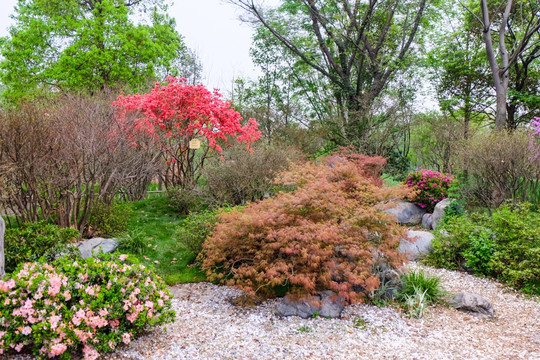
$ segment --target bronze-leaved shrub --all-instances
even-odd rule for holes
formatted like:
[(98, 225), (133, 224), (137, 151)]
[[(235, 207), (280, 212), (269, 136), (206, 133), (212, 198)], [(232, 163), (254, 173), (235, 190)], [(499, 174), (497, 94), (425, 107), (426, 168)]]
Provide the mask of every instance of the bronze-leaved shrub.
[(202, 265), (211, 281), (238, 286), (252, 294), (267, 296), (275, 296), (275, 290), (285, 286), (290, 293), (300, 296), (324, 289), (332, 289), (352, 303), (358, 302), (381, 285), (376, 270), (383, 264), (390, 267), (399, 267), (404, 261), (397, 249), (403, 230), (392, 217), (380, 211), (376, 206), (379, 202), (402, 198), (409, 191), (403, 187), (387, 188), (374, 185), (374, 180), (362, 175), (362, 171), (357, 164), (342, 157), (334, 156), (319, 164), (309, 163), (291, 165), (291, 169), (277, 179), (281, 184), (298, 186), (294, 192), (280, 193), (275, 197), (251, 204), (243, 209), (221, 214), (215, 232), (205, 242), (201, 256), (203, 261)]

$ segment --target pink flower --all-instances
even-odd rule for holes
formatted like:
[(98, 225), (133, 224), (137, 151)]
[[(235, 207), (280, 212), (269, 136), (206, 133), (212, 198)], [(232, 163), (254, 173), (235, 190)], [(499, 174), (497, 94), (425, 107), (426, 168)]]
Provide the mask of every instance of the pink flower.
[(7, 292), (15, 287), (15, 280), (13, 278), (6, 282), (1, 280), (0, 281), (0, 291), (5, 292)]
[(83, 352), (84, 358), (86, 360), (93, 360), (97, 359), (100, 355), (94, 348), (85, 344), (83, 348)]
[(20, 352), (24, 345), (24, 344), (21, 343), (21, 344), (16, 345), (14, 348), (17, 352)]
[(51, 349), (48, 354), (50, 356), (48, 357), (53, 357), (58, 356), (62, 354), (67, 350), (67, 346), (64, 344), (59, 343), (52, 346)]
[(127, 254), (123, 254), (119, 256), (119, 259), (122, 261), (126, 260), (128, 257), (128, 255)]
[(130, 343), (131, 339), (130, 340), (130, 335), (129, 333), (125, 333), (123, 334), (122, 335), (122, 340), (126, 345)]
[(28, 335), (32, 332), (32, 328), (28, 326), (24, 327), (22, 330), (22, 334), (24, 335)]

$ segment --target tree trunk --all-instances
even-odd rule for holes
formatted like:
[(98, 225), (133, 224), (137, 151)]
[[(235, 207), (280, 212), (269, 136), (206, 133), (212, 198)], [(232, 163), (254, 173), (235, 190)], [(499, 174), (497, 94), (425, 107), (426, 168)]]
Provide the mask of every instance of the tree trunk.
[(4, 245), (5, 224), (5, 223), (2, 217), (0, 215), (0, 278), (2, 278), (5, 274), (5, 264)]

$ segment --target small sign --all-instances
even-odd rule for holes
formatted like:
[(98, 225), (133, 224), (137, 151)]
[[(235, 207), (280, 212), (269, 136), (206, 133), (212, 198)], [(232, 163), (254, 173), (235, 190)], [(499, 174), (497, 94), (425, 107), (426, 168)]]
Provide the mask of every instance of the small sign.
[(199, 149), (201, 145), (201, 144), (200, 140), (196, 139), (191, 139), (189, 143), (189, 148), (192, 149)]

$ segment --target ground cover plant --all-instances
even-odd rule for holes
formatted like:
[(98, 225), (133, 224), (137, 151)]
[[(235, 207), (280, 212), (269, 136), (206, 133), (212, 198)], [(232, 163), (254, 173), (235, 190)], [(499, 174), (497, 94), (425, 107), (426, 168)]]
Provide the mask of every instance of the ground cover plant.
[[(154, 266), (156, 273), (163, 277), (164, 281), (169, 285), (180, 283), (204, 281), (206, 277), (199, 267), (195, 264), (196, 256), (191, 250), (178, 241), (177, 232), (182, 227), (186, 217), (179, 214), (168, 205), (168, 200), (164, 197), (158, 197), (133, 203), (133, 213), (128, 224), (128, 236), (136, 239), (123, 240), (126, 247), (124, 251), (138, 258), (144, 264), (148, 266)], [(129, 241), (136, 243), (130, 249)], [(138, 245), (143, 242), (142, 246)]]
[(468, 271), (478, 275), (494, 277), (526, 292), (540, 294), (540, 231), (540, 214), (532, 209), (531, 204), (505, 204), (495, 211), (492, 216), (485, 214), (476, 214), (448, 217), (433, 241), (433, 251), (425, 258), (426, 263), (435, 266)]
[(298, 187), (292, 192), (279, 194), (275, 197), (251, 204), (244, 208), (219, 215), (219, 221), (213, 234), (204, 243), (201, 255), (202, 265), (210, 280), (229, 285), (238, 285), (253, 295), (274, 296), (276, 288), (285, 286), (291, 294), (300, 296), (320, 290), (332, 289), (352, 303), (361, 301), (381, 284), (375, 269), (383, 263), (391, 268), (400, 266), (404, 260), (396, 250), (404, 230), (392, 218), (375, 207), (377, 203), (403, 197), (409, 192), (405, 187), (386, 188), (374, 185), (375, 179), (366, 177), (358, 164), (343, 157), (332, 156), (320, 163), (292, 164), (290, 170), (282, 174), (278, 179), (281, 184)]
[(132, 338), (154, 326), (173, 321), (175, 313), (171, 309), (171, 298), (162, 280), (150, 269), (133, 260), (127, 255), (105, 255), (100, 258), (74, 259), (68, 256), (56, 260), (50, 263), (38, 262), (28, 262), (18, 267), (17, 270), (0, 282), (0, 301), (3, 305), (0, 311), (2, 318), (0, 324), (0, 353), (12, 349), (17, 352), (28, 350), (39, 360), (59, 356), (64, 359), (70, 359), (72, 353), (83, 353), (85, 360), (92, 360), (97, 358), (103, 353), (111, 351), (121, 344), (129, 344)]

